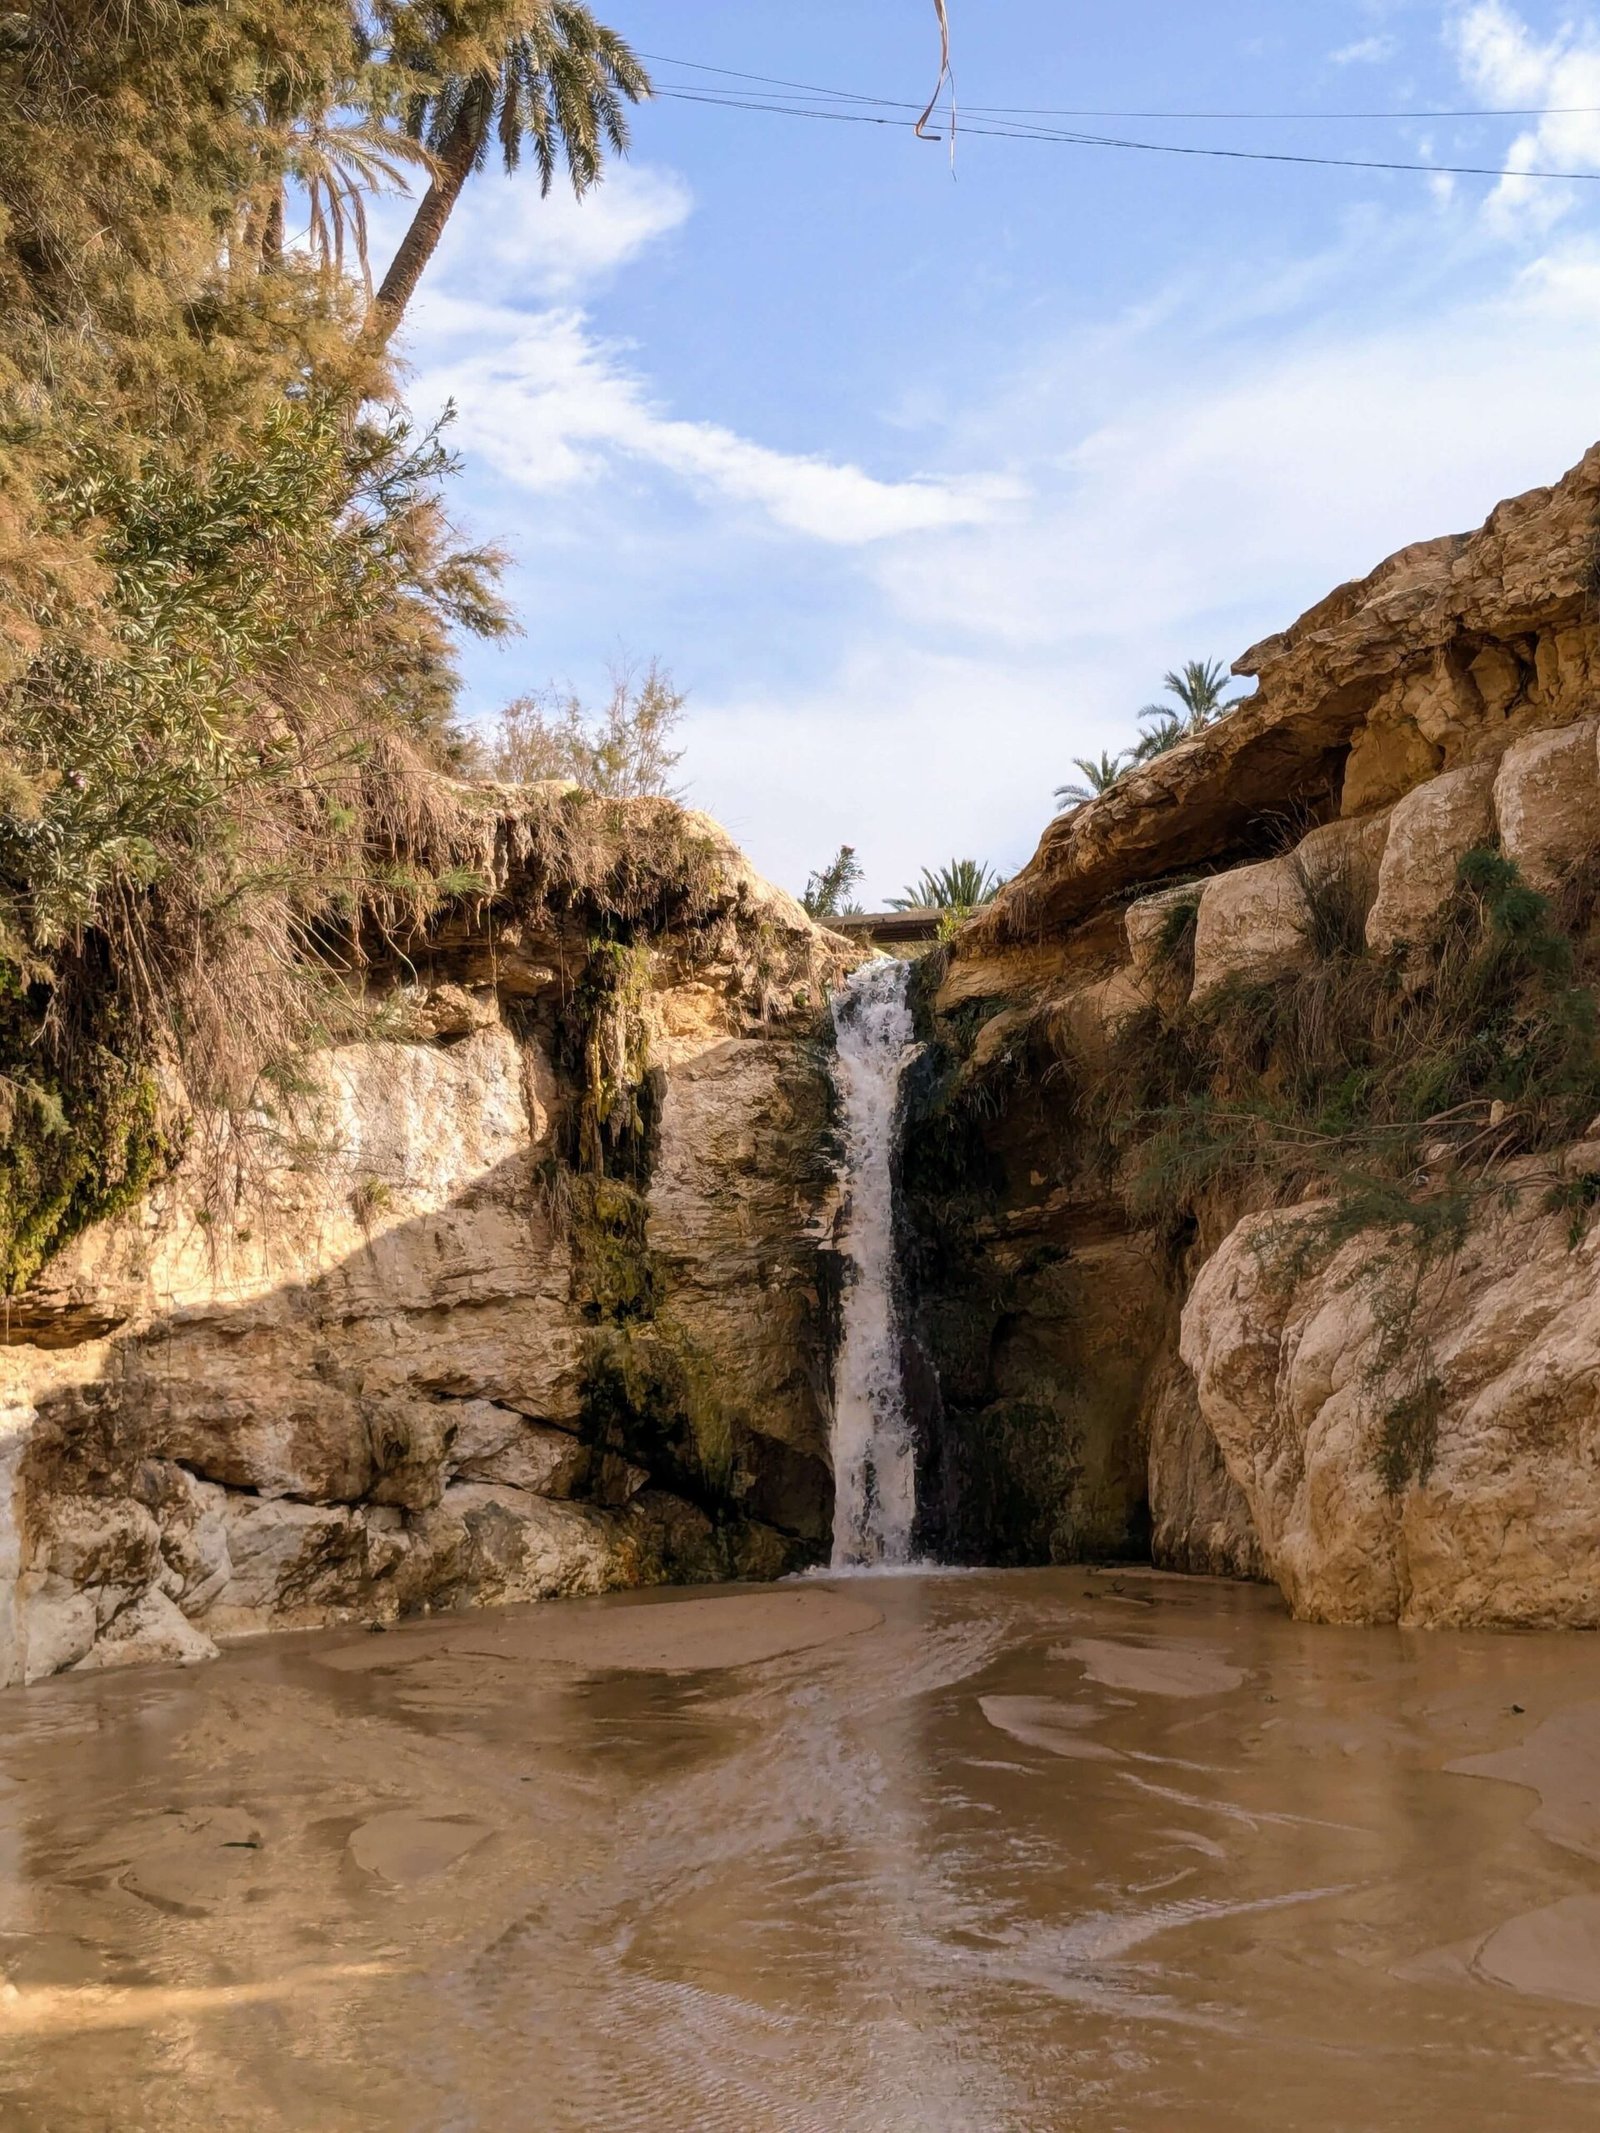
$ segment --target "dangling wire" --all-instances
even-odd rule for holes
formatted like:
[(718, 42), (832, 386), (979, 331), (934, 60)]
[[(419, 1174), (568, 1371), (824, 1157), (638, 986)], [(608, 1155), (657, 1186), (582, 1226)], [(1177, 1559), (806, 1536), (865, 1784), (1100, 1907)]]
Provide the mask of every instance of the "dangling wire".
[(942, 91), (948, 81), (950, 91), (949, 150), (951, 169), (954, 174), (957, 125), (956, 93), (951, 60), (951, 40), (946, 0), (933, 0), (940, 31), (941, 48), (939, 72), (934, 91), (915, 126), (915, 134), (919, 139), (937, 141), (942, 135), (926, 131), (927, 123), (934, 113)]

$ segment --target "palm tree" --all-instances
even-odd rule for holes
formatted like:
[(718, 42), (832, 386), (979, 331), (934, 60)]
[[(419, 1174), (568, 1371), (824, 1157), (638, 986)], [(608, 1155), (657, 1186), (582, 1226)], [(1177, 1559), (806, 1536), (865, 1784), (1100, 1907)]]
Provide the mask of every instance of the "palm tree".
[(1159, 710), (1152, 705), (1144, 714), (1147, 720), (1153, 718), (1155, 723), (1148, 724), (1132, 751), (1133, 759), (1140, 763), (1147, 762), (1168, 751), (1185, 738), (1187, 729), (1182, 721), (1173, 713)]
[(856, 858), (855, 847), (841, 845), (832, 860), (822, 869), (809, 875), (801, 901), (806, 912), (816, 920), (857, 914), (862, 910), (859, 904), (848, 901), (864, 875), (864, 870)]
[[(338, 278), (343, 276), (347, 241), (352, 247), (370, 301), (371, 286), (365, 194), (406, 189), (407, 166), (432, 170), (432, 159), (423, 143), (389, 133), (371, 118), (343, 124), (322, 112), (297, 121), (288, 135), (284, 167), (304, 193), (308, 210), (307, 237), (311, 255)], [(263, 232), (262, 251), (266, 263), (276, 263), (283, 250), (284, 200), (280, 182)]]
[(1103, 750), (1099, 759), (1075, 758), (1072, 765), (1083, 774), (1082, 781), (1065, 784), (1056, 788), (1054, 795), (1058, 811), (1078, 806), (1107, 792), (1119, 781), (1125, 767), (1125, 758), (1120, 754), (1114, 756)]
[[(1229, 678), (1227, 669), (1220, 660), (1190, 660), (1178, 671), (1168, 671), (1164, 678), (1164, 688), (1182, 707), (1186, 729), (1191, 733), (1199, 732), (1231, 708), (1240, 699), (1223, 697)], [(1140, 717), (1170, 718), (1174, 715), (1167, 705), (1151, 704), (1144, 707)]]
[(983, 864), (971, 859), (952, 859), (936, 870), (924, 868), (918, 880), (908, 885), (902, 897), (889, 900), (889, 908), (895, 910), (937, 909), (965, 913), (989, 902), (1003, 884), (1003, 877)]
[[(542, 195), (548, 195), (561, 156), (579, 198), (601, 177), (607, 151), (625, 154), (629, 137), (624, 105), (650, 96), (649, 74), (624, 40), (573, 0), (507, 0), (492, 39), (478, 44), (476, 64), (442, 75), (410, 101), (405, 130), (431, 152), (434, 174), (368, 312), (368, 333), (381, 342), (394, 333), (469, 176), (484, 165), (494, 135), (507, 173), (517, 169), (526, 143), (538, 168)], [(430, 44), (448, 45), (463, 34), (456, 0), (429, 0), (395, 58), (427, 79)]]

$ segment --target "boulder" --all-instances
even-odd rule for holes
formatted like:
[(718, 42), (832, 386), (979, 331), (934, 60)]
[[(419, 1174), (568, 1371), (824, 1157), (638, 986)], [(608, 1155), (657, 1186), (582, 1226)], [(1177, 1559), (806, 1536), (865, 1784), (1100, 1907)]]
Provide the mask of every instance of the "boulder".
[(614, 1521), (605, 1513), (569, 1503), (557, 1503), (504, 1484), (461, 1482), (447, 1487), (438, 1506), (414, 1522), (406, 1561), (395, 1572), (401, 1606), (455, 1606), (536, 1601), (560, 1596), (595, 1595), (632, 1581), (633, 1561)]
[(1510, 746), (1503, 758), (1494, 784), (1494, 803), (1503, 849), (1516, 862), (1528, 884), (1546, 895), (1557, 892), (1576, 863), (1600, 846), (1600, 721), (1589, 719), (1556, 731), (1534, 733)]
[(532, 1420), (513, 1410), (482, 1399), (452, 1403), (448, 1420), (455, 1428), (444, 1467), (450, 1479), (503, 1484), (552, 1499), (568, 1499), (578, 1493), (588, 1478), (592, 1454), (574, 1434)]
[(76, 1662), (75, 1671), (82, 1672), (145, 1664), (191, 1665), (217, 1657), (217, 1647), (208, 1636), (194, 1626), (166, 1593), (152, 1588), (114, 1618), (87, 1653)]
[(258, 1498), (229, 1491), (224, 1506), (230, 1575), (201, 1615), (213, 1632), (257, 1630), (272, 1626), (309, 1626), (361, 1612), (393, 1613), (393, 1606), (373, 1605), (367, 1521), (357, 1509)]
[(1381, 866), (1376, 899), (1367, 919), (1366, 941), (1375, 954), (1386, 955), (1403, 946), (1424, 945), (1438, 923), (1455, 889), (1458, 862), (1466, 852), (1484, 844), (1493, 833), (1494, 764), (1477, 763), (1446, 773), (1416, 788), (1393, 807)]
[[(1092, 1067), (1103, 1065), (1109, 1059), (1115, 1040), (1126, 1024), (1150, 1005), (1149, 997), (1130, 970), (1120, 970), (1091, 984), (1076, 986), (1048, 1003), (1048, 1017), (1057, 1043), (1065, 1043), (1079, 1061)], [(1033, 1018), (1022, 1016), (1024, 1024)]]
[(1305, 890), (1289, 856), (1238, 868), (1208, 880), (1202, 894), (1195, 924), (1193, 1000), (1200, 1003), (1231, 983), (1257, 984), (1292, 974), (1308, 965), (1312, 956), (1306, 930)]
[[(1151, 997), (1171, 994), (1176, 965), (1171, 950), (1174, 929), (1184, 924), (1183, 914), (1196, 910), (1202, 893), (1200, 883), (1185, 883), (1139, 899), (1128, 906), (1124, 921), (1133, 981)], [(1186, 973), (1179, 989), (1186, 995), (1188, 986)]]

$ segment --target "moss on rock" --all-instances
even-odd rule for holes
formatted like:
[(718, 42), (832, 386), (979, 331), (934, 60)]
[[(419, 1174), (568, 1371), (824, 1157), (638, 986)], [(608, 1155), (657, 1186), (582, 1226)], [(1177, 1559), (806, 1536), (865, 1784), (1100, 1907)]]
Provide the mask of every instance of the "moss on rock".
[(87, 1228), (136, 1204), (169, 1163), (171, 1151), (159, 1115), (158, 1091), (152, 1075), (119, 1056), (108, 1040), (116, 1033), (103, 1027), (74, 1050), (70, 1077), (42, 1066), (32, 1040), (47, 1005), (10, 965), (0, 961), (0, 1288), (7, 1297), (22, 1292), (49, 1258)]

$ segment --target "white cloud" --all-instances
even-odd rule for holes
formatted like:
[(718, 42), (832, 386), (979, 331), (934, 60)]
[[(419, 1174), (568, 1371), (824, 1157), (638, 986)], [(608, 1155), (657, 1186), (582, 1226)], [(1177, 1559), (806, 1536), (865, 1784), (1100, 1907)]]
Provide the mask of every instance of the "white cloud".
[(1574, 205), (1575, 189), (1520, 174), (1538, 170), (1600, 172), (1600, 41), (1592, 26), (1567, 25), (1545, 41), (1503, 0), (1472, 0), (1453, 19), (1449, 30), (1456, 56), (1469, 85), (1498, 106), (1544, 109), (1543, 115), (1516, 137), (1505, 159), (1505, 175), (1485, 206), (1490, 226), (1507, 235), (1548, 229)]
[[(468, 189), (430, 279), (425, 281), (407, 330), (407, 349), (415, 369), (408, 396), (423, 407), (454, 400), (459, 413), (453, 440), (524, 490), (554, 491), (602, 478), (609, 462), (641, 463), (680, 480), (701, 498), (753, 509), (787, 533), (846, 547), (991, 520), (1022, 493), (1018, 484), (990, 477), (882, 479), (847, 461), (774, 449), (714, 421), (686, 419), (661, 407), (625, 345), (602, 339), (578, 305), (532, 310), (518, 301), (532, 289), (558, 290), (594, 280), (675, 228), (689, 209), (688, 190), (668, 173), (628, 187), (626, 171), (555, 219), (534, 186)], [(591, 236), (574, 234), (590, 215), (598, 215)]]
[(598, 286), (653, 245), (681, 228), (692, 213), (693, 199), (687, 183), (674, 171), (619, 163), (581, 201), (560, 183), (542, 200), (528, 172), (508, 180), (478, 179), (463, 195), (457, 214), (465, 216), (456, 242), (460, 256), (471, 261), (473, 274), (489, 280), (499, 300), (513, 305), (526, 298), (563, 297)]
[(882, 481), (849, 462), (773, 450), (720, 424), (673, 417), (655, 405), (643, 380), (629, 370), (625, 349), (597, 338), (582, 312), (507, 313), (451, 304), (446, 298), (429, 314), (429, 326), (469, 340), (477, 352), (441, 354), (423, 364), (411, 397), (436, 406), (451, 398), (459, 409), (455, 440), (523, 489), (549, 492), (603, 477), (608, 459), (643, 462), (684, 481), (701, 496), (756, 508), (779, 527), (814, 540), (847, 546), (992, 520), (1023, 493), (1018, 484), (991, 477)]
[[(869, 620), (844, 639), (836, 669), (787, 693), (773, 685), (694, 706), (691, 769), (700, 803), (725, 814), (765, 869), (794, 886), (842, 840), (861, 849), (871, 898), (892, 894), (921, 864), (961, 853), (1014, 867), (1031, 851), (1071, 757), (1126, 746), (1163, 670), (1189, 656), (1235, 655), (1404, 543), (1474, 526), (1500, 497), (1557, 477), (1594, 435), (1593, 350), (1600, 331), (1600, 247), (1542, 259), (1493, 300), (1425, 311), (1403, 327), (1330, 330), (1262, 347), (1230, 335), (1207, 358), (1202, 313), (1165, 322), (1149, 348), (1124, 350), (1112, 411), (1081, 437), (1070, 429), (1077, 350), (1042, 353), (1035, 377), (990, 404), (981, 422), (994, 441), (1026, 437), (1036, 478), (1030, 503), (1005, 522), (929, 536), (911, 553), (888, 547), (864, 559), (879, 596)], [(1171, 363), (1187, 322), (1193, 355)]]
[[(485, 293), (500, 306), (547, 302), (597, 290), (640, 254), (680, 229), (693, 211), (690, 186), (677, 172), (656, 166), (618, 163), (580, 200), (560, 181), (542, 198), (535, 173), (525, 168), (509, 178), (493, 167), (474, 177), (462, 192), (422, 285), (423, 303), (445, 288), (467, 298)], [(371, 206), (373, 269), (380, 275), (415, 209), (415, 199), (388, 195)]]
[(1344, 66), (1367, 64), (1381, 64), (1394, 56), (1398, 49), (1398, 41), (1391, 33), (1379, 33), (1353, 42), (1328, 55), (1333, 65)]

